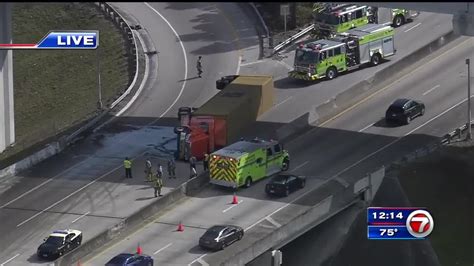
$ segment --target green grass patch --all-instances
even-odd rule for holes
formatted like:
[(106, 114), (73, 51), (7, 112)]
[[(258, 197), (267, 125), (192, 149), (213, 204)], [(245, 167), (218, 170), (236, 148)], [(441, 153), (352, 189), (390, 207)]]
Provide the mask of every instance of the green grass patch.
[[(1, 159), (57, 134), (78, 123), (92, 117), (97, 109), (98, 93), (98, 84), (96, 62), (96, 50), (85, 50), (81, 51), (69, 50), (14, 50), (13, 55), (16, 140), (15, 146), (0, 155)], [(112, 102), (126, 87), (130, 78), (128, 66), (128, 60), (125, 53), (125, 44), (121, 31), (114, 26), (113, 22), (105, 18), (99, 10), (91, 3), (71, 3), (14, 3), (12, 12), (13, 36), (13, 43), (36, 43), (51, 30), (99, 30), (99, 41), (102, 95), (104, 104)]]
[(427, 207), (433, 216), (435, 224), (434, 230), (429, 237), (442, 265), (472, 265), (473, 253), (472, 239), (474, 239), (472, 210), (473, 206), (472, 197), (472, 187), (474, 175), (474, 147), (443, 147), (439, 153), (434, 153), (419, 161), (410, 164), (402, 169), (400, 176), (400, 182), (413, 206), (422, 207)]

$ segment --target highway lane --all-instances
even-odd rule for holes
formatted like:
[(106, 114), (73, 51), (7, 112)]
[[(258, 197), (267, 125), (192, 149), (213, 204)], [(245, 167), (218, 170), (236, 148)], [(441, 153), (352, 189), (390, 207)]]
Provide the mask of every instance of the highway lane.
[[(8, 260), (8, 265), (22, 265), (39, 263), (34, 256), (37, 247), (43, 238), (52, 230), (65, 227), (73, 227), (85, 231), (84, 241), (116, 223), (139, 208), (149, 204), (153, 192), (142, 180), (144, 157), (139, 157), (147, 153), (155, 161), (168, 155), (174, 144), (168, 137), (173, 136), (172, 128), (154, 127), (143, 128), (126, 125), (119, 119), (111, 127), (92, 136), (64, 152), (17, 176), (1, 180), (0, 211), (1, 229), (0, 264)], [(188, 3), (185, 7), (175, 3), (149, 3), (117, 3), (120, 9), (131, 13), (149, 33), (159, 53), (158, 68), (151, 68), (151, 80), (144, 88), (143, 93), (124, 115), (135, 120), (137, 125), (154, 121), (161, 115), (175, 114), (179, 105), (191, 105), (215, 93), (215, 81), (218, 74), (233, 74), (237, 72), (240, 58), (256, 61), (258, 54), (258, 45), (251, 19), (247, 19), (236, 5), (224, 3), (215, 5), (203, 3)], [(121, 162), (124, 156), (137, 157), (134, 180), (122, 180)], [(203, 53), (205, 73), (202, 79), (195, 79), (195, 62), (196, 52)], [(181, 178), (175, 181), (166, 181), (165, 192), (187, 179)], [(187, 176), (186, 168), (182, 167), (178, 169), (179, 176)], [(214, 49), (212, 37), (220, 40), (218, 49)], [(188, 58), (188, 75), (185, 75), (184, 57)], [(192, 36), (206, 36), (193, 41)], [(238, 47), (236, 38), (242, 39)], [(222, 25), (221, 20), (227, 21), (227, 25)], [(176, 32), (183, 46), (177, 41)], [(192, 77), (183, 85), (186, 77)], [(130, 124), (130, 120), (125, 118), (126, 124)]]
[[(241, 201), (238, 205), (230, 205), (232, 197), (231, 192), (213, 187), (206, 189), (195, 197), (189, 198), (186, 202), (167, 212), (141, 230), (92, 259), (86, 265), (99, 265), (119, 252), (133, 252), (139, 242), (145, 253), (152, 255), (157, 263), (167, 265), (198, 265), (205, 261), (207, 252), (197, 247), (197, 241), (207, 228), (214, 224), (223, 223), (237, 224), (247, 229), (252, 228), (260, 220), (271, 216), (281, 208), (293, 206), (290, 203), (307, 191), (318, 186), (327, 179), (338, 177), (343, 179), (353, 176), (363, 176), (367, 173), (400, 158), (404, 155), (434, 141), (445, 133), (462, 124), (466, 120), (460, 115), (465, 109), (465, 58), (473, 54), (473, 48), (468, 45), (472, 40), (465, 37), (462, 41), (436, 58), (426, 60), (427, 66), (418, 68), (394, 84), (338, 117), (297, 138), (286, 146), (292, 157), (292, 168), (294, 172), (308, 177), (307, 187), (287, 198), (279, 199), (267, 198), (263, 189), (266, 181), (256, 183), (251, 188), (239, 191), (238, 196)], [(427, 108), (424, 116), (416, 118), (411, 124), (397, 127), (374, 126), (365, 128), (368, 124), (379, 121), (389, 104), (398, 97), (409, 97), (424, 101)], [(176, 232), (176, 227), (179, 221), (184, 222), (185, 232)], [(439, 83), (438, 89), (430, 90)]]

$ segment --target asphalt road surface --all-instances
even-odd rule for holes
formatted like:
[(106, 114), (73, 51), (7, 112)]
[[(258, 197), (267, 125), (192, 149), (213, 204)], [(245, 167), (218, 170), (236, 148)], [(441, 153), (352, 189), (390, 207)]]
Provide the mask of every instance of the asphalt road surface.
[[(36, 249), (44, 237), (53, 230), (66, 227), (74, 228), (84, 231), (84, 242), (152, 201), (152, 190), (142, 181), (144, 158), (150, 157), (162, 163), (173, 150), (172, 128), (160, 126), (159, 117), (174, 117), (179, 106), (198, 106), (215, 93), (215, 80), (223, 75), (233, 74), (245, 68), (239, 62), (249, 63), (258, 61), (258, 41), (254, 27), (254, 17), (248, 17), (233, 3), (204, 3), (116, 3), (119, 8), (133, 15), (148, 32), (158, 52), (156, 65), (152, 65), (150, 76), (151, 80), (135, 103), (112, 127), (81, 142), (64, 152), (15, 177), (0, 180), (0, 219), (2, 223), (0, 230), (0, 264), (11, 265), (42, 264), (35, 257)], [(398, 49), (408, 52), (440, 35), (447, 20), (444, 15), (429, 15), (420, 18), (421, 25), (401, 34), (400, 41), (407, 36), (406, 46)], [(253, 206), (251, 198), (260, 193), (263, 183), (247, 191), (249, 199), (234, 209), (247, 205), (263, 209), (271, 209), (282, 205), (285, 200)], [(126, 156), (134, 159), (134, 180), (123, 180), (122, 159)], [(187, 168), (178, 166), (179, 180), (165, 181), (165, 193), (185, 180), (188, 175)], [(355, 73), (336, 79), (341, 82), (336, 89), (341, 89), (363, 77)], [(196, 78), (195, 61), (198, 55), (203, 55), (204, 74), (202, 79)], [(256, 71), (252, 73), (270, 73), (276, 77), (282, 64), (273, 62), (262, 72)], [(316, 100), (323, 98), (301, 89), (300, 93)], [(286, 119), (282, 113), (276, 112), (268, 117)], [(217, 193), (214, 197), (222, 197), (223, 192), (207, 191), (203, 195)], [(288, 106), (281, 104), (273, 110), (288, 110)], [(262, 213), (257, 211), (253, 216), (249, 214), (247, 223)], [(279, 90), (278, 99), (285, 93), (292, 90)], [(296, 158), (295, 163), (305, 164), (306, 160)], [(302, 101), (298, 108), (306, 108), (307, 102)], [(183, 259), (195, 259), (192, 253)], [(319, 179), (315, 178), (310, 183), (316, 185)], [(185, 207), (190, 210), (199, 202)], [(363, 70), (359, 73), (370, 74), (370, 70)], [(413, 35), (412, 31), (424, 29)], [(176, 214), (188, 212), (176, 210)], [(291, 149), (294, 156), (299, 153)], [(191, 243), (184, 238), (185, 245)], [(220, 200), (215, 204), (224, 204)]]
[[(107, 249), (86, 264), (91, 265), (99, 265), (120, 252), (134, 252), (139, 242), (145, 254), (153, 255), (156, 264), (171, 265), (206, 265), (206, 252), (197, 246), (198, 239), (211, 225), (223, 223), (235, 224), (247, 229), (251, 228), (260, 220), (270, 216), (280, 208), (291, 208), (291, 202), (307, 191), (316, 187), (329, 178), (357, 176), (361, 176), (393, 161), (433, 141), (465, 122), (466, 98), (466, 70), (464, 59), (473, 54), (472, 39), (462, 38), (443, 50), (438, 56), (429, 59), (419, 67), (350, 110), (297, 138), (286, 145), (292, 157), (292, 172), (307, 176), (307, 186), (287, 198), (277, 199), (268, 198), (264, 192), (265, 181), (254, 184), (251, 188), (239, 191), (238, 196), (240, 201), (239, 205), (230, 205), (232, 197), (231, 192), (213, 187), (206, 189), (196, 196), (189, 199), (122, 241)], [(382, 119), (386, 109), (393, 100), (402, 97), (422, 100), (426, 105), (426, 113), (408, 125), (393, 127), (385, 124)], [(176, 232), (176, 226), (180, 220), (184, 223), (185, 232)]]

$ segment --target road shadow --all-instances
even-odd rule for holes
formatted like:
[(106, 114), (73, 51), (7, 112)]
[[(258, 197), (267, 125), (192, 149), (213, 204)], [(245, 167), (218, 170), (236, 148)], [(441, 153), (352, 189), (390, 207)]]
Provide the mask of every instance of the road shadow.
[(201, 78), (198, 76), (193, 76), (195, 77), (191, 77), (186, 79), (182, 79), (177, 82), (182, 82), (192, 80)]
[(49, 260), (51, 261), (39, 259), (36, 254), (33, 254), (26, 260), (30, 263), (35, 264), (50, 265), (55, 265), (55, 260)]
[[(149, 197), (147, 197), (137, 198), (136, 201), (144, 201), (152, 199), (155, 199), (155, 197), (153, 196)], [(158, 198), (157, 196), (156, 198)]]
[(394, 128), (403, 126), (404, 125), (394, 122), (390, 122), (386, 121), (385, 117), (381, 117), (377, 122), (372, 125), (375, 127), (390, 128)]
[(211, 250), (205, 249), (201, 247), (198, 245), (195, 246), (188, 250), (188, 253), (198, 255), (207, 254), (205, 253), (214, 252)]

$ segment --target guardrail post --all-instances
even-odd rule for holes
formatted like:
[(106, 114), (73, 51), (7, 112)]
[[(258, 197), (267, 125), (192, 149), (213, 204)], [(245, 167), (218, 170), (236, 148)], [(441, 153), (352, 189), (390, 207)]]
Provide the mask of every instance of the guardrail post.
[(445, 138), (448, 144), (451, 142), (451, 135), (450, 134), (446, 134), (444, 138), (444, 140)]
[(459, 128), (457, 128), (456, 131), (455, 135), (456, 134), (459, 140), (460, 139), (461, 139), (462, 130)]

